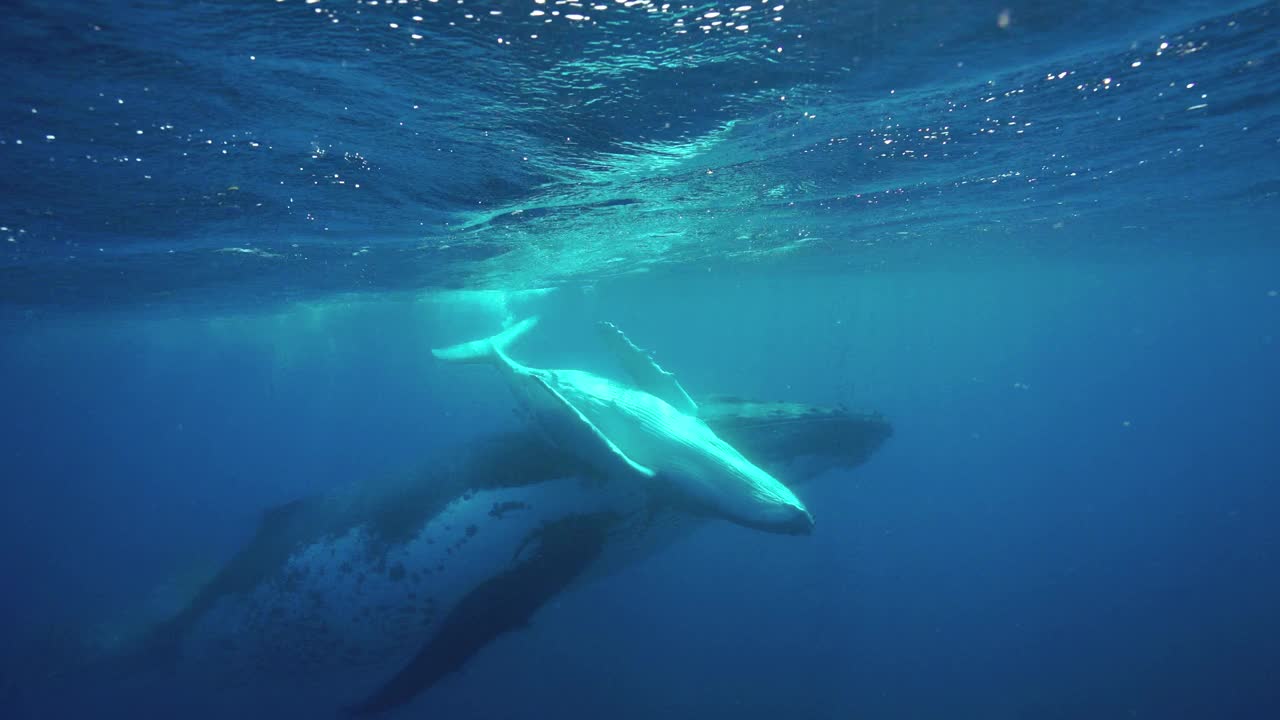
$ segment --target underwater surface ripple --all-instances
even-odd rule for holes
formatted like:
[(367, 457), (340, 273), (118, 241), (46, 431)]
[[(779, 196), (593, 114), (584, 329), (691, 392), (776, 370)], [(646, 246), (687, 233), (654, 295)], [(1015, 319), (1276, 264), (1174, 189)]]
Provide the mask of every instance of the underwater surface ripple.
[[(856, 268), (961, 253), (1088, 250), (1098, 228), (1121, 224), (1134, 230), (1133, 243), (1202, 248), (1231, 242), (1233, 214), (1274, 213), (1280, 184), (1280, 103), (1275, 78), (1280, 13), (1273, 3), (828, 3), (717, 4), (478, 2), (324, 2), (109, 3), (19, 3), (8, 8), (0, 38), (20, 69), (0, 93), (0, 156), (6, 185), (0, 203), (0, 300), (29, 307), (195, 300), (228, 303), (428, 287), (526, 288), (671, 266), (778, 261)], [(1223, 238), (1188, 231), (1177, 218), (1207, 203), (1220, 208)]]

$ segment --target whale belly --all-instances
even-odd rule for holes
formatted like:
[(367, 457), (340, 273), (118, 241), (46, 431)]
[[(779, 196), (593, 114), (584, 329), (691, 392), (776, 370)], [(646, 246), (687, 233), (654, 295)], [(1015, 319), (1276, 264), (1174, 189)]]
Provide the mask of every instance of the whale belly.
[[(136, 710), (182, 712), (189, 717), (223, 717), (251, 706), (256, 714), (267, 708), (288, 714), (328, 712), (356, 701), (400, 671), (434, 634), (457, 602), (482, 583), (510, 568), (530, 547), (540, 528), (564, 518), (602, 512), (635, 514), (640, 498), (613, 486), (567, 477), (527, 486), (476, 491), (457, 499), (422, 525), (391, 538), (373, 522), (297, 546), (279, 570), (249, 590), (220, 598), (187, 633), (179, 648), (175, 675), (164, 681), (164, 693), (141, 685), (132, 697), (142, 703)], [(199, 708), (190, 699), (201, 698)]]

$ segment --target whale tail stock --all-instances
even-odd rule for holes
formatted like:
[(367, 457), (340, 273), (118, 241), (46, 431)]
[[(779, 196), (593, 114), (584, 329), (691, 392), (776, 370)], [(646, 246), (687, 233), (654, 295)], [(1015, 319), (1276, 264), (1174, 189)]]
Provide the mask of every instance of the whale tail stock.
[(481, 339), (432, 350), (432, 355), (441, 360), (462, 363), (474, 363), (506, 361), (506, 349), (538, 324), (538, 316), (532, 316), (521, 321), (493, 336)]

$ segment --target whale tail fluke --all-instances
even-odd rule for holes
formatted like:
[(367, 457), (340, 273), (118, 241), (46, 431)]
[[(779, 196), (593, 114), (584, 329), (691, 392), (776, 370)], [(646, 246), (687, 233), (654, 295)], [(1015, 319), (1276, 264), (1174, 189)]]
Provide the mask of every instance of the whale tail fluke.
[(432, 355), (439, 359), (452, 362), (467, 363), (493, 362), (505, 358), (506, 349), (538, 324), (538, 316), (531, 316), (490, 337), (432, 350)]

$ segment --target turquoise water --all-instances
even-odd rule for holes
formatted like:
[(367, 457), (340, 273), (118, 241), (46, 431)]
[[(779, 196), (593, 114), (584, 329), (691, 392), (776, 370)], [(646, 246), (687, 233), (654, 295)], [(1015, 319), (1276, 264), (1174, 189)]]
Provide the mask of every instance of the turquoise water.
[[(200, 685), (184, 675), (138, 678), (82, 663), (83, 638), (173, 612), (249, 540), (265, 508), (447, 459), (481, 434), (520, 426), (496, 375), (432, 363), (428, 349), (478, 336), (531, 313), (543, 318), (521, 357), (550, 367), (608, 367), (590, 327), (609, 319), (647, 348), (695, 395), (728, 394), (882, 412), (894, 434), (863, 466), (833, 470), (796, 490), (818, 521), (811, 537), (774, 536), (714, 521), (605, 576), (574, 584), (392, 716), (491, 717), (1273, 717), (1277, 714), (1280, 430), (1280, 80), (1280, 9), (1273, 3), (913, 3), (789, 2), (765, 5), (515, 2), (287, 2), (20, 3), (9, 8), (0, 46), (12, 74), (0, 92), (0, 468), (0, 608), (0, 706), (8, 717), (278, 717), (339, 711), (286, 660), (260, 669), (264, 689)], [(354, 679), (336, 694), (357, 701), (369, 688)]]

